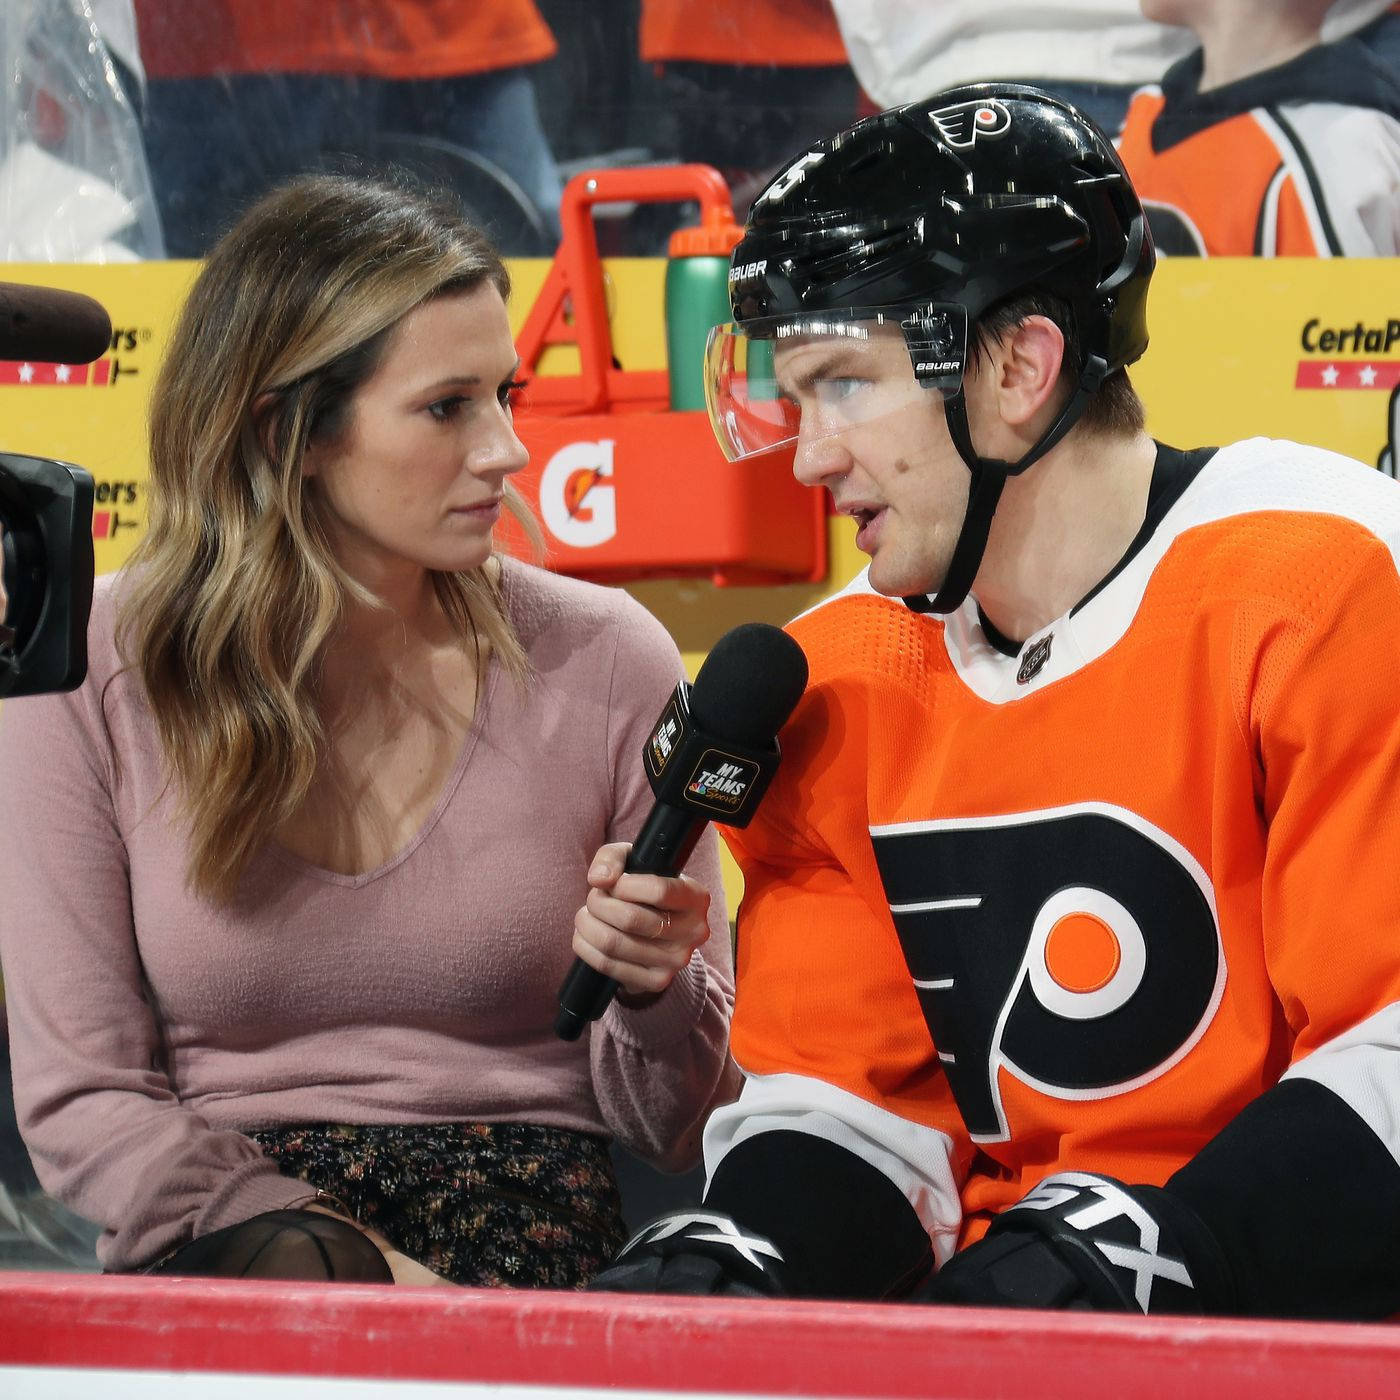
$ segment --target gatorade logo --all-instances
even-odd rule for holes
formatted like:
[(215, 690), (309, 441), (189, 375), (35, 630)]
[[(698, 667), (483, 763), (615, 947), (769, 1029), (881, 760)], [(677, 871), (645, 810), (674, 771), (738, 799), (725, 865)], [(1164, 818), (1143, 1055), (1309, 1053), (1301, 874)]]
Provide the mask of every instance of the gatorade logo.
[(614, 458), (614, 439), (572, 442), (554, 453), (542, 472), (539, 485), (539, 505), (544, 524), (550, 533), (563, 544), (575, 548), (595, 548), (617, 535), (615, 488), (612, 483)]

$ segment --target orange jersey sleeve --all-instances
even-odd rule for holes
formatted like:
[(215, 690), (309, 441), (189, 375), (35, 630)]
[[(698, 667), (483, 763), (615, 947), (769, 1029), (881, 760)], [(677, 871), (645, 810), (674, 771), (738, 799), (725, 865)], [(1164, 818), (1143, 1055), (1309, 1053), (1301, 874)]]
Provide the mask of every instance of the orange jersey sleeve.
[(165, 0), (135, 0), (143, 64), (154, 78), (200, 77), (218, 73), (350, 73), (394, 79), (447, 77), (485, 72), (541, 61), (556, 53), (555, 39), (532, 0), (367, 0), (200, 0), (199, 4), (171, 5)]
[[(1400, 670), (1391, 659), (1400, 644), (1400, 584), (1390, 548), (1357, 525), (1329, 519), (1316, 525), (1318, 572), (1292, 618), (1277, 618), (1258, 643), (1250, 688), (1241, 703), (1249, 740), (1260, 753), (1259, 811), (1268, 831), (1261, 880), (1264, 958), (1288, 1031), (1289, 1059), (1296, 1069), (1315, 1056), (1325, 1061), (1333, 1045), (1359, 1023), (1400, 1003), (1400, 967), (1394, 930), (1400, 926), (1400, 888), (1384, 854), (1400, 837), (1394, 785), (1400, 770), (1400, 713), (1396, 701)], [(1298, 535), (1302, 522), (1290, 521), (1291, 533)]]
[(848, 62), (845, 47), (829, 0), (759, 0), (747, 5), (696, 5), (685, 0), (641, 0), (640, 56), (648, 62), (692, 61), (717, 64), (792, 67), (839, 66)]

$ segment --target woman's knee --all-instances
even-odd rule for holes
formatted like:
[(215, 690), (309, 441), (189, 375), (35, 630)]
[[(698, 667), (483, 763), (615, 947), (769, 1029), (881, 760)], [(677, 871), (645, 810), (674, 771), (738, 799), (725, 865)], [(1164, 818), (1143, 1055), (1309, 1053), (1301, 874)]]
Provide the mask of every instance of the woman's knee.
[(291, 1209), (269, 1212), (191, 1241), (151, 1271), (162, 1274), (290, 1280), (392, 1283), (393, 1279), (387, 1261), (367, 1236), (350, 1223), (318, 1212)]

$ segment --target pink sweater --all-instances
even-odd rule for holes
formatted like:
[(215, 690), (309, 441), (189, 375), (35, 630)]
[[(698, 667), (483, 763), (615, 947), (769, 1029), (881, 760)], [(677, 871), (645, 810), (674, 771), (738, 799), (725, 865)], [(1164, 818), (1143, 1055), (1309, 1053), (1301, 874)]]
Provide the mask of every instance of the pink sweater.
[(116, 671), (113, 580), (100, 580), (90, 630), (90, 677), (73, 695), (6, 701), (0, 719), (0, 936), (19, 1122), (44, 1187), (104, 1228), (98, 1255), (108, 1269), (138, 1266), (185, 1239), (308, 1197), (306, 1184), (284, 1177), (245, 1132), (262, 1126), (322, 1122), (524, 1121), (611, 1134), (645, 1158), (673, 1168), (692, 1163), (706, 1110), (736, 1092), (726, 1048), (734, 985), (716, 843), (709, 831), (687, 869), (712, 891), (711, 938), (657, 1003), (637, 1011), (615, 1004), (577, 1043), (560, 1042), (551, 1031), (587, 866), (600, 843), (632, 837), (650, 807), (641, 747), (681, 669), (677, 650), (658, 622), (627, 596), (509, 561), (504, 575), (509, 608), (535, 673), (524, 696), (494, 662), (466, 744), (423, 831), (383, 868), (352, 878), (309, 866), (271, 842), (249, 866), (232, 907), (214, 907), (185, 888), (186, 850), (139, 680)]

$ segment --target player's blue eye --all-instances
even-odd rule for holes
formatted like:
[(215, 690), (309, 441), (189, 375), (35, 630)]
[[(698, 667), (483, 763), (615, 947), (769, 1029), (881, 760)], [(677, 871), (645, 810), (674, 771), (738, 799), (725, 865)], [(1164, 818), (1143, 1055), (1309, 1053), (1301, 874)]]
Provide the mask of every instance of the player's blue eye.
[(818, 403), (827, 407), (835, 406), (848, 400), (867, 386), (868, 381), (857, 378), (846, 377), (819, 380), (814, 383), (813, 390)]

